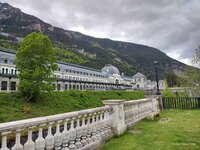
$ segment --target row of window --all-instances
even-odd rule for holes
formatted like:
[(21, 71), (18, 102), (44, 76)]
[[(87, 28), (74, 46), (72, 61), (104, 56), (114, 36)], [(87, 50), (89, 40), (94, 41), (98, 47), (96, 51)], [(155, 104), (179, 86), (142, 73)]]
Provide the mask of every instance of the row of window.
[(3, 91), (4, 90), (8, 90), (8, 89), (12, 90), (16, 90), (16, 82), (11, 82), (10, 87), (8, 87), (8, 82), (6, 81), (2, 81), (1, 84), (1, 90)]
[(132, 80), (135, 82), (142, 82), (147, 80), (143, 78), (142, 78), (137, 78)]
[[(78, 89), (83, 90), (88, 89), (92, 89), (99, 88), (97, 89), (102, 88), (100, 89), (105, 88), (109, 88), (109, 86), (101, 85), (93, 86), (95, 85), (76, 85), (72, 84), (74, 85), (70, 84), (69, 83), (69, 87), (66, 83), (64, 86), (64, 90), (76, 90), (74, 89), (80, 90)], [(57, 84), (57, 87), (54, 83), (54, 86), (56, 86), (56, 90), (61, 90), (61, 84)], [(114, 87), (112, 86), (110, 86), (110, 87)]]
[(2, 68), (0, 72), (2, 74), (9, 74), (16, 75), (17, 73), (16, 69), (10, 69), (10, 70), (7, 68)]
[[(72, 76), (74, 77), (70, 76), (65, 76), (65, 79), (74, 80), (81, 81), (85, 81), (98, 82), (104, 82), (105, 84), (106, 81), (94, 79), (87, 78), (77, 77)], [(62, 78), (61, 75), (56, 75), (57, 79), (61, 79)]]
[(2, 58), (2, 63), (8, 64), (9, 61), (10, 61), (11, 64), (14, 64), (15, 62), (15, 60), (10, 59), (8, 62), (8, 59), (6, 58)]
[[(65, 69), (65, 72), (67, 72), (71, 73), (84, 75), (88, 76), (92, 76), (96, 77), (105, 78), (105, 76), (95, 74), (83, 72), (80, 71), (70, 70)], [(59, 69), (58, 67), (58, 71), (61, 71), (60, 67)]]

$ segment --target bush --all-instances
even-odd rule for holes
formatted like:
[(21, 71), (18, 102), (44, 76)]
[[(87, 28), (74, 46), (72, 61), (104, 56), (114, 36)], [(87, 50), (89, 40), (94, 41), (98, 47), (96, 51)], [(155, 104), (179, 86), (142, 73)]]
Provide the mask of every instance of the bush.
[(161, 94), (163, 97), (176, 97), (176, 94), (174, 93), (169, 89), (166, 89), (162, 91)]

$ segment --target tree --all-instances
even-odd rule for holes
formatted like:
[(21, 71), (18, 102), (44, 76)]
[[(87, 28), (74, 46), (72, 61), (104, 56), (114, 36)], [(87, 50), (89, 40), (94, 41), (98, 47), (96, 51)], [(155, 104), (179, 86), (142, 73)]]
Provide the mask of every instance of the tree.
[(24, 96), (26, 100), (33, 100), (39, 97), (41, 93), (41, 92), (45, 92), (53, 90), (54, 88), (52, 84), (55, 80), (53, 73), (57, 68), (56, 59), (56, 51), (53, 49), (52, 44), (48, 37), (39, 33), (33, 32), (25, 37), (20, 47), (17, 51), (16, 58), (16, 67), (18, 72), (19, 82), (20, 80), (18, 88), (20, 93)]
[(178, 81), (178, 77), (173, 71), (169, 71), (166, 75), (166, 79), (168, 87), (176, 87), (180, 86), (179, 82)]
[[(200, 46), (195, 50), (195, 53), (192, 59), (192, 61), (191, 61), (193, 65), (194, 65), (195, 67), (188, 67), (188, 68), (187, 67), (180, 79), (180, 82), (182, 86), (184, 86), (184, 87), (190, 87), (192, 92), (193, 92), (194, 95), (198, 95), (198, 96), (200, 95), (200, 70), (198, 69), (197, 68), (200, 68)], [(197, 68), (194, 68), (197, 67)]]

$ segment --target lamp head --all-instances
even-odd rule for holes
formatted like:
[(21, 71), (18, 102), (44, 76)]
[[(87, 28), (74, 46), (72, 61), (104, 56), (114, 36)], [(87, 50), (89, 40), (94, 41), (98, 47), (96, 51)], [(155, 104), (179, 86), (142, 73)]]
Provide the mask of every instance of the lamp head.
[(159, 64), (158, 61), (154, 61), (154, 66), (157, 66)]

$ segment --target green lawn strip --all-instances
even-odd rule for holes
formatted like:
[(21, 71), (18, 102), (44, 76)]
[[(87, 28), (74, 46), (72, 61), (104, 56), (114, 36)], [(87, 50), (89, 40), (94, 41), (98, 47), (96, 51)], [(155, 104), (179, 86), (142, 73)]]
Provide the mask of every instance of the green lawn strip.
[(100, 149), (103, 150), (159, 150), (199, 150), (200, 148), (200, 110), (168, 110), (161, 113), (161, 120), (157, 121), (144, 120), (139, 123), (131, 128), (132, 129), (127, 130), (125, 134), (119, 137), (110, 140)]
[(144, 98), (144, 93), (139, 91), (67, 91), (63, 92), (53, 92), (49, 94), (44, 94), (40, 99), (35, 102), (28, 102), (26, 101), (16, 93), (1, 93), (0, 96), (0, 123), (11, 121), (24, 119), (37, 117), (50, 115), (62, 113), (67, 112), (80, 110), (92, 108), (99, 107), (103, 106), (102, 100), (111, 99), (128, 99), (126, 100), (139, 99)]

